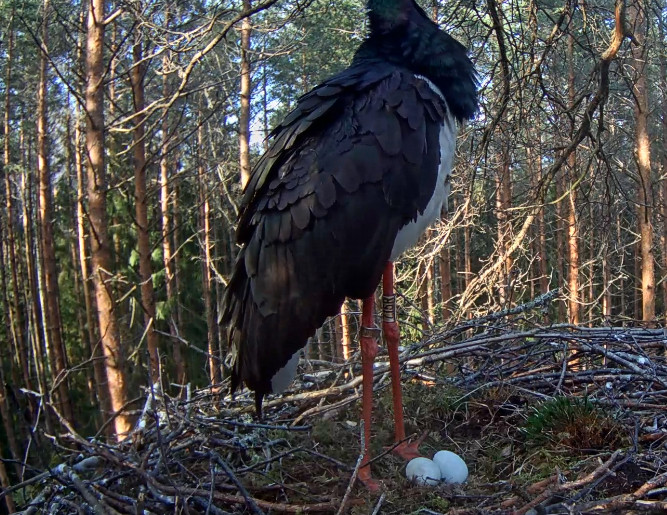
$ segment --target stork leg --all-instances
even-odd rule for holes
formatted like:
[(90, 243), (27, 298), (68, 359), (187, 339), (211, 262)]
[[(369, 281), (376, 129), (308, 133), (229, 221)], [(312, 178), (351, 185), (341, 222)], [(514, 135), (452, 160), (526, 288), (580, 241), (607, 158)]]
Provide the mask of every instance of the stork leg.
[(390, 363), (395, 429), (395, 440), (398, 445), (394, 448), (393, 452), (404, 459), (409, 460), (420, 456), (418, 449), (425, 435), (411, 444), (406, 441), (403, 413), (403, 407), (400, 374), (399, 354), (398, 350), (400, 338), (400, 333), (396, 315), (396, 300), (394, 290), (394, 264), (390, 261), (386, 264), (383, 276), (383, 333), (388, 349)]
[(371, 419), (373, 395), (373, 363), (378, 351), (377, 335), (378, 331), (374, 324), (373, 316), (374, 306), (374, 297), (371, 296), (363, 300), (362, 306), (361, 333), (360, 339), (362, 358), (363, 388), (362, 397), (362, 412), (364, 424), (364, 447), (365, 451), (359, 471), (358, 477), (370, 491), (379, 491), (379, 484), (371, 477), (370, 458)]

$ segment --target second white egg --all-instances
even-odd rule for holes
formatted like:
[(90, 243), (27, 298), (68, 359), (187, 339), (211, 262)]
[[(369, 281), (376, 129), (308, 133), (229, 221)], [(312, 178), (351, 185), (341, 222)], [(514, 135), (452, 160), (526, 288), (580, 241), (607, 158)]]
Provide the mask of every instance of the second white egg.
[(435, 454), (433, 461), (439, 468), (441, 479), (448, 483), (461, 483), (465, 482), (469, 474), (467, 466), (463, 459), (455, 453), (450, 451), (442, 450)]

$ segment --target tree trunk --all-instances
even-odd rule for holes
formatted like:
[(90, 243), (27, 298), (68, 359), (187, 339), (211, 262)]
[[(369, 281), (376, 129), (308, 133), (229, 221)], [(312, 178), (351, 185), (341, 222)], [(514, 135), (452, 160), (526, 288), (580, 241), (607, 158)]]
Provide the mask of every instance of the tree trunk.
[[(163, 264), (165, 271), (165, 278), (166, 300), (169, 307), (169, 330), (172, 341), (172, 351), (176, 374), (176, 383), (183, 384), (187, 383), (186, 367), (182, 354), (181, 341), (178, 337), (178, 330), (176, 326), (176, 320), (177, 298), (174, 291), (175, 285), (174, 258), (172, 248), (172, 226), (170, 213), (169, 156), (169, 141), (170, 137), (169, 114), (167, 110), (163, 115), (161, 124), (162, 128), (160, 147), (160, 210), (162, 225), (162, 238)], [(170, 57), (168, 51), (164, 51), (162, 62), (162, 96), (167, 99), (169, 95), (169, 65)], [(164, 25), (169, 29), (169, 14), (166, 10)]]
[[(241, 62), (240, 85), (239, 140), (239, 158), (241, 174), (241, 183), (244, 187), (250, 177), (251, 170), (250, 161), (250, 150), (249, 146), (250, 138), (250, 106), (251, 92), (250, 49), (251, 25), (249, 17), (243, 19), (241, 27)], [(243, 0), (243, 11), (249, 11), (251, 7), (251, 0)]]
[[(562, 293), (567, 283), (566, 272), (566, 263), (565, 254), (567, 250), (566, 246), (565, 227), (565, 215), (566, 211), (565, 204), (562, 200), (556, 204), (556, 266), (558, 277), (558, 283)], [(563, 184), (567, 181), (563, 176), (556, 181), (556, 198), (561, 199), (566, 192)], [(557, 321), (565, 321), (566, 317), (566, 303), (560, 300), (557, 305)]]
[[(4, 457), (2, 456), (2, 452), (0, 452), (0, 485), (3, 490), (7, 490), (11, 485), (4, 462)], [(12, 513), (16, 512), (16, 506), (13, 499), (12, 495), (8, 493), (3, 499), (8, 513)]]
[[(662, 153), (661, 157), (662, 167), (662, 177), (660, 190), (662, 225), (661, 243), (662, 263), (663, 268), (662, 273), (664, 279), (662, 280), (663, 308), (664, 323), (667, 327), (667, 236), (667, 98), (664, 94), (662, 97), (662, 114), (661, 118), (662, 126)], [(660, 66), (661, 88), (663, 92), (667, 91), (667, 57), (665, 54), (665, 46), (664, 41), (665, 33), (664, 20), (662, 16), (659, 16), (658, 24), (659, 28), (659, 40), (661, 43), (659, 55), (660, 55)]]
[(633, 88), (635, 103), (635, 116), (636, 122), (635, 145), (638, 169), (638, 232), (640, 237), (639, 252), (641, 259), (641, 312), (642, 320), (646, 322), (653, 322), (655, 318), (655, 282), (653, 248), (652, 203), (652, 182), (650, 157), (651, 147), (648, 125), (649, 107), (648, 103), (647, 76), (648, 71), (646, 65), (648, 54), (646, 43), (647, 21), (648, 14), (646, 1), (642, 0), (638, 0), (630, 6), (632, 12), (631, 17), (634, 21), (634, 34), (638, 44), (632, 46), (633, 61), (636, 79)]
[[(512, 185), (511, 180), (509, 129), (505, 120), (502, 118), (498, 126), (500, 153), (498, 157), (496, 176), (496, 205), (497, 231), (497, 251), (505, 258), (498, 285), (500, 305), (506, 309), (511, 303), (511, 274), (513, 263), (512, 257), (507, 251), (511, 244), (512, 238), (511, 222), (509, 218), (509, 211), (511, 204)], [(509, 102), (511, 89), (510, 67), (503, 22), (500, 17), (496, 0), (487, 0), (490, 15), (493, 22), (493, 28), (498, 46), (501, 73), (499, 86), (503, 87), (497, 104), (504, 106)]]
[(137, 242), (139, 257), (139, 269), (141, 299), (146, 327), (146, 337), (149, 360), (149, 369), (152, 385), (156, 390), (161, 391), (160, 380), (159, 337), (155, 327), (155, 302), (152, 273), (151, 254), (148, 219), (146, 173), (145, 141), (144, 86), (144, 66), (142, 60), (142, 43), (137, 32), (133, 48), (134, 64), (130, 74), (136, 117), (136, 125), (133, 132), (135, 188), (135, 207), (137, 231)]
[(5, 88), (4, 115), (4, 146), (3, 150), (5, 207), (7, 219), (7, 231), (6, 235), (8, 262), (9, 289), (11, 298), (9, 314), (12, 331), (12, 341), (14, 349), (14, 358), (22, 375), (23, 384), (31, 391), (34, 387), (30, 376), (28, 354), (25, 335), (25, 323), (24, 314), (19, 301), (21, 297), (17, 265), (17, 247), (14, 229), (18, 224), (15, 213), (14, 200), (14, 190), (11, 179), (12, 175), (10, 171), (12, 162), (10, 139), (12, 131), (10, 122), (11, 106), (11, 91), (14, 42), (13, 15), (12, 11), (7, 37)]
[[(577, 167), (576, 153), (572, 151), (567, 160), (568, 165), (569, 181), (565, 185), (568, 189), (567, 202), (568, 252), (569, 324), (579, 324), (581, 319), (581, 308), (579, 272), (579, 229), (577, 217), (577, 193), (576, 189)], [(574, 137), (575, 128), (574, 123), (575, 82), (574, 65), (574, 38), (571, 32), (568, 36), (567, 49), (568, 71), (568, 107), (571, 113), (570, 138)]]
[[(14, 387), (19, 387), (21, 383), (13, 363), (4, 364), (3, 356), (4, 352), (0, 352), (0, 417), (3, 423), (11, 457), (14, 461), (14, 465), (17, 472), (17, 477), (21, 477), (22, 469), (21, 465), (22, 457), (14, 429), (14, 417), (8, 401), (6, 385), (12, 382), (6, 380), (4, 375), (5, 367), (11, 370)], [(2, 289), (2, 313), (5, 318), (5, 335), (10, 336), (12, 329), (9, 314), (9, 301), (7, 291), (7, 276), (5, 272), (5, 267), (4, 246), (0, 243), (0, 289)], [(3, 231), (0, 231), (0, 238), (4, 237)], [(8, 349), (10, 357), (12, 349)]]
[[(38, 247), (35, 241), (35, 229), (32, 222), (37, 219), (33, 204), (34, 189), (33, 180), (27, 162), (31, 161), (32, 155), (23, 158), (21, 162), (23, 172), (21, 176), (21, 198), (25, 260), (25, 276), (27, 280), (24, 287), (25, 298), (30, 300), (29, 320), (27, 334), (31, 341), (33, 361), (36, 370), (39, 390), (45, 401), (50, 402), (50, 391), (48, 387), (45, 366), (46, 361), (44, 337), (44, 331), (42, 311), (43, 307), (39, 284), (39, 264)], [(25, 148), (25, 117), (21, 122), (21, 148)], [(46, 425), (52, 430), (51, 415), (47, 410)]]
[[(509, 142), (502, 140), (501, 145), (502, 147), (498, 171), (496, 178), (496, 208), (497, 224), (498, 252), (505, 256), (504, 263), (498, 286), (500, 303), (503, 309), (510, 307), (511, 301), (512, 279), (511, 273), (513, 264), (513, 260), (507, 251), (511, 244), (512, 235), (511, 232), (511, 222), (509, 218), (509, 210), (511, 207), (511, 183), (510, 160)], [(469, 257), (469, 249), (465, 256)]]
[(622, 238), (622, 229), (620, 212), (617, 211), (616, 218), (616, 238), (620, 245), (620, 261), (617, 274), (619, 278), (618, 282), (619, 300), (618, 313), (619, 317), (628, 317), (626, 309), (626, 298), (624, 274), (625, 272), (625, 249)]
[(104, 70), (104, 0), (91, 0), (88, 13), (86, 51), (86, 111), (87, 115), (86, 144), (89, 211), (92, 270), (98, 314), (98, 319), (106, 367), (111, 405), (116, 415), (115, 422), (116, 435), (120, 440), (126, 436), (131, 427), (131, 422), (128, 414), (122, 410), (127, 401), (127, 387), (124, 352), (120, 341), (118, 324), (114, 310), (113, 287), (107, 280), (111, 271), (111, 257), (106, 208), (106, 198), (107, 192), (104, 147), (104, 92), (103, 88)]
[[(71, 114), (68, 110), (65, 121), (66, 135), (64, 144), (65, 156), (65, 166), (67, 181), (67, 203), (69, 219), (73, 224), (71, 228), (73, 233), (77, 233), (76, 198), (73, 194), (77, 191), (76, 184), (76, 168), (74, 155), (79, 151), (77, 142), (73, 140)], [(79, 260), (78, 248), (75, 244), (69, 246), (71, 260), (72, 280), (74, 288), (74, 298), (77, 307), (85, 304), (83, 297), (83, 288), (80, 275), (81, 267)], [(96, 410), (96, 418), (97, 427), (101, 427), (102, 423), (95, 383), (94, 371), (92, 367), (85, 367), (86, 381), (90, 406)], [(76, 317), (80, 343), (83, 350), (91, 347), (86, 327), (85, 311), (76, 308)]]
[(612, 307), (612, 297), (611, 293), (609, 264), (608, 245), (606, 241), (604, 245), (602, 261), (602, 276), (603, 290), (602, 305), (603, 325), (611, 325)]
[(43, 0), (42, 47), (39, 62), (39, 83), (37, 99), (37, 164), (39, 180), (39, 220), (41, 236), (41, 253), (43, 261), (45, 300), (44, 313), (49, 353), (54, 381), (58, 378), (56, 406), (65, 419), (70, 423), (74, 423), (72, 406), (70, 401), (67, 374), (67, 359), (65, 347), (62, 338), (62, 327), (60, 311), (60, 301), (53, 229), (53, 206), (50, 169), (48, 160), (47, 121), (47, 67), (49, 0)]
[(350, 311), (348, 303), (353, 301), (346, 301), (342, 303), (340, 315), (341, 325), (342, 354), (345, 361), (347, 361), (351, 354), (352, 345), (351, 328), (351, 324), (353, 315)]
[[(217, 339), (216, 320), (212, 299), (212, 272), (210, 226), (210, 206), (202, 156), (200, 155), (198, 161), (198, 172), (200, 195), (200, 212), (201, 226), (203, 230), (203, 258), (202, 262), (203, 282), (203, 296), (207, 327), (208, 356), (210, 381), (212, 385), (220, 383), (221, 379), (221, 369), (219, 363), (219, 348)], [(203, 150), (203, 132), (201, 122), (198, 129), (198, 148)]]
[[(84, 181), (84, 169), (83, 154), (81, 146), (83, 137), (82, 130), (82, 116), (80, 103), (77, 102), (75, 112), (74, 139), (75, 146), (74, 153), (76, 173), (77, 191), (76, 213), (77, 229), (77, 245), (82, 282), (82, 291), (84, 303), (89, 346), (95, 380), (96, 394), (101, 414), (101, 420), (103, 424), (111, 414), (112, 410), (109, 392), (108, 382), (101, 344), (94, 318), (94, 300), (91, 293), (91, 281), (89, 269), (89, 261), (86, 240), (86, 208), (84, 204), (86, 196)], [(84, 47), (82, 34), (77, 43), (77, 60), (84, 66)], [(80, 14), (81, 27), (86, 22), (86, 8), (84, 4)], [(106, 435), (110, 437), (113, 429), (111, 425), (106, 425)], [(81, 83), (80, 90), (84, 89), (85, 85)]]
[[(440, 255), (439, 264), (439, 268), (441, 284), (441, 297), (443, 322), (451, 317), (452, 311), (451, 301), (452, 295), (451, 261), (451, 255), (449, 241), (443, 247)], [(447, 216), (446, 212), (442, 212), (443, 219)]]

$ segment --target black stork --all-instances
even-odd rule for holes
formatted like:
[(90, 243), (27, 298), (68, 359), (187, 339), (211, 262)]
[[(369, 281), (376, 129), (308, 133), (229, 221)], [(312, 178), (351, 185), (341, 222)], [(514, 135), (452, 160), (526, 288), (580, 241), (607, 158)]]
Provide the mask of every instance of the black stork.
[[(393, 261), (413, 244), (440, 213), (447, 200), (458, 124), (474, 116), (478, 105), (476, 73), (464, 46), (437, 26), (414, 0), (368, 0), (369, 34), (357, 50), (350, 66), (327, 80), (299, 99), (297, 106), (271, 133), (270, 147), (258, 162), (245, 188), (236, 235), (241, 249), (222, 304), (221, 323), (226, 324), (232, 371), (232, 393), (242, 382), (254, 391), (258, 417), (264, 395), (284, 390), (294, 377), (300, 349), (329, 316), (338, 313), (346, 297), (363, 299), (361, 340), (363, 379), (363, 418), (365, 422), (365, 448), (369, 450), (374, 359), (377, 353), (377, 330), (373, 320), (373, 294), (383, 277), (383, 331), (390, 357), (396, 440), (398, 454), (407, 459), (418, 455), (417, 444), (405, 443), (398, 356), (399, 332), (395, 314)], [(370, 477), (370, 466), (363, 466), (359, 477), (371, 488), (378, 486)]]

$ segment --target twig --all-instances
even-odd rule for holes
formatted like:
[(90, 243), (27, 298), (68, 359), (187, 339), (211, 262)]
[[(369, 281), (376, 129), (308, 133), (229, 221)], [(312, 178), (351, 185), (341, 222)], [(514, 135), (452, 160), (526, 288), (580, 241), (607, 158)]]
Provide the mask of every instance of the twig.
[(365, 447), (364, 426), (364, 421), (360, 420), (360, 452), (349, 482), (339, 508), (336, 515), (342, 515), (344, 511), (353, 487), (358, 475), (359, 470), (366, 451)]
[(383, 492), (377, 502), (371, 514), (372, 515), (378, 515), (378, 514), (383, 503), (386, 497), (386, 496), (385, 492)]
[(531, 509), (539, 505), (555, 494), (574, 489), (587, 484), (610, 472), (610, 468), (622, 452), (617, 449), (609, 459), (598, 467), (593, 472), (578, 480), (557, 485), (552, 491), (548, 489), (514, 512), (515, 515), (522, 515), (526, 513)]
[(259, 508), (254, 500), (226, 462), (215, 452), (211, 450), (210, 455), (213, 460), (223, 468), (228, 476), (236, 486), (246, 501), (246, 505), (257, 515), (264, 515), (263, 511)]

